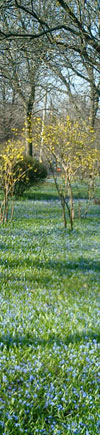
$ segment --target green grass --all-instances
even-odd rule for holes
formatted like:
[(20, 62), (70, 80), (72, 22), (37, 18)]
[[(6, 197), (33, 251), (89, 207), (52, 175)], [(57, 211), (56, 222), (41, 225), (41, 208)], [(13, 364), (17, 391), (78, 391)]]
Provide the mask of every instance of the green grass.
[[(32, 187), (24, 192), (23, 197), (24, 200), (28, 198), (27, 197), (30, 199), (37, 200), (45, 200), (58, 199), (58, 196), (56, 188), (53, 181), (52, 176), (51, 178), (47, 178), (45, 182), (39, 183), (33, 187)], [(87, 199), (88, 197), (88, 183), (84, 181), (83, 181), (79, 183), (76, 179), (73, 184), (73, 195), (75, 199), (81, 198), (82, 199)], [(98, 177), (95, 184), (95, 194), (96, 198), (100, 197), (100, 180)], [(59, 181), (62, 182), (61, 178), (59, 176)]]
[[(62, 211), (58, 200), (52, 199), (56, 193), (52, 183), (46, 182), (40, 189), (40, 197), (36, 200), (16, 201), (14, 219), (12, 223), (1, 225), (0, 246), (0, 370), (1, 375), (0, 388), (0, 434), (14, 435), (25, 434), (50, 434), (69, 435), (74, 434), (93, 435), (100, 434), (100, 206), (95, 206), (92, 202), (86, 219), (77, 220), (77, 203), (76, 207), (76, 215), (73, 233), (70, 232), (70, 227), (65, 231), (63, 227)], [(39, 188), (34, 188), (33, 194), (39, 193)], [(46, 191), (49, 196), (49, 201), (45, 197)], [(84, 210), (84, 200), (81, 206)]]

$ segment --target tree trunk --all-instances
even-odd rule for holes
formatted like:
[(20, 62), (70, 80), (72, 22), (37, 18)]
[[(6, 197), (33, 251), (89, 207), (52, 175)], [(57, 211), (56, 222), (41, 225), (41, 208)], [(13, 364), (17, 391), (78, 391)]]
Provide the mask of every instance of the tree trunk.
[(69, 214), (71, 229), (72, 230), (73, 230), (73, 226), (74, 214), (74, 210), (73, 195), (72, 188), (69, 176), (68, 177), (68, 184), (70, 199)]
[(32, 128), (32, 113), (33, 107), (35, 96), (35, 87), (33, 87), (31, 91), (31, 95), (30, 95), (27, 107), (26, 114), (25, 128), (26, 132), (26, 155), (32, 156), (33, 154), (33, 145)]
[(90, 122), (92, 127), (94, 128), (95, 124), (95, 120), (97, 111), (98, 109), (99, 95), (97, 94), (95, 86), (92, 83), (91, 85), (91, 92), (90, 96), (91, 100), (90, 115)]
[(47, 98), (47, 91), (44, 98), (44, 105), (43, 109), (42, 122), (41, 136), (40, 147), (40, 159), (39, 157), (40, 162), (42, 162), (43, 152), (43, 143), (44, 145), (43, 136), (44, 128), (46, 117), (46, 112)]
[(64, 225), (65, 229), (67, 226), (66, 213), (66, 204), (64, 196), (61, 194), (60, 193), (60, 198), (63, 211)]
[(90, 125), (94, 128), (95, 125), (95, 121), (98, 108), (99, 101), (99, 97), (98, 88), (96, 88), (95, 80), (94, 75), (93, 67), (91, 66), (90, 68), (90, 66), (87, 68), (90, 81)]
[(27, 111), (26, 126), (26, 155), (32, 156), (33, 152), (32, 147), (32, 112), (28, 111)]

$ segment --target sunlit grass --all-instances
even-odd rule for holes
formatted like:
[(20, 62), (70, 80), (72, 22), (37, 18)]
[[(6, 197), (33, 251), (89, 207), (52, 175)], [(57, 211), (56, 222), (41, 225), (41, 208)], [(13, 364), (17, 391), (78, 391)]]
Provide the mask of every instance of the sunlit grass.
[[(69, 435), (74, 434), (93, 435), (100, 434), (100, 215), (99, 206), (95, 206), (92, 202), (86, 219), (77, 220), (77, 203), (76, 207), (76, 215), (73, 233), (70, 232), (70, 225), (66, 231), (63, 229), (62, 211), (58, 200), (43, 199), (35, 200), (16, 201), (14, 219), (12, 223), (1, 226), (0, 247), (0, 367), (1, 378), (0, 401), (0, 434), (14, 435), (23, 434), (56, 434)], [(41, 186), (41, 192), (48, 188)], [(48, 189), (50, 196), (50, 183)], [(84, 201), (81, 206), (84, 208)]]

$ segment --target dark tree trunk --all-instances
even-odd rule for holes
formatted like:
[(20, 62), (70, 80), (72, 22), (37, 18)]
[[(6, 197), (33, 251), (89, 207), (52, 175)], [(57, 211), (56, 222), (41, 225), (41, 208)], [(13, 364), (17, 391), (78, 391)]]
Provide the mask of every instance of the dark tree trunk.
[(33, 145), (32, 128), (32, 113), (33, 107), (35, 96), (35, 87), (33, 86), (30, 97), (29, 96), (28, 106), (27, 104), (26, 119), (26, 124), (25, 122), (26, 126), (26, 154), (30, 156), (34, 155), (33, 154)]
[(91, 127), (95, 128), (94, 127), (95, 125), (95, 121), (98, 108), (99, 100), (99, 95), (98, 88), (96, 87), (93, 68), (92, 66), (90, 67), (88, 67), (88, 73), (90, 80), (90, 123)]

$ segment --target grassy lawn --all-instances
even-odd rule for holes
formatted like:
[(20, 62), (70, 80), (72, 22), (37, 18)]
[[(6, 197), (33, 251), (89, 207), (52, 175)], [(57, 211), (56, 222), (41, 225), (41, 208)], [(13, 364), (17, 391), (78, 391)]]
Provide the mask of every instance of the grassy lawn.
[[(24, 195), (25, 200), (16, 201), (14, 218), (12, 223), (1, 225), (0, 244), (0, 367), (0, 434), (14, 435), (25, 434), (50, 434), (69, 435), (73, 434), (94, 435), (100, 434), (100, 207), (91, 203), (86, 219), (77, 220), (77, 203), (76, 207), (76, 215), (73, 233), (70, 232), (70, 227), (64, 231), (62, 216), (62, 212), (53, 183), (46, 180), (44, 185), (30, 190), (29, 199)], [(80, 194), (85, 198), (85, 186)], [(84, 210), (86, 201), (85, 199), (81, 203)]]

